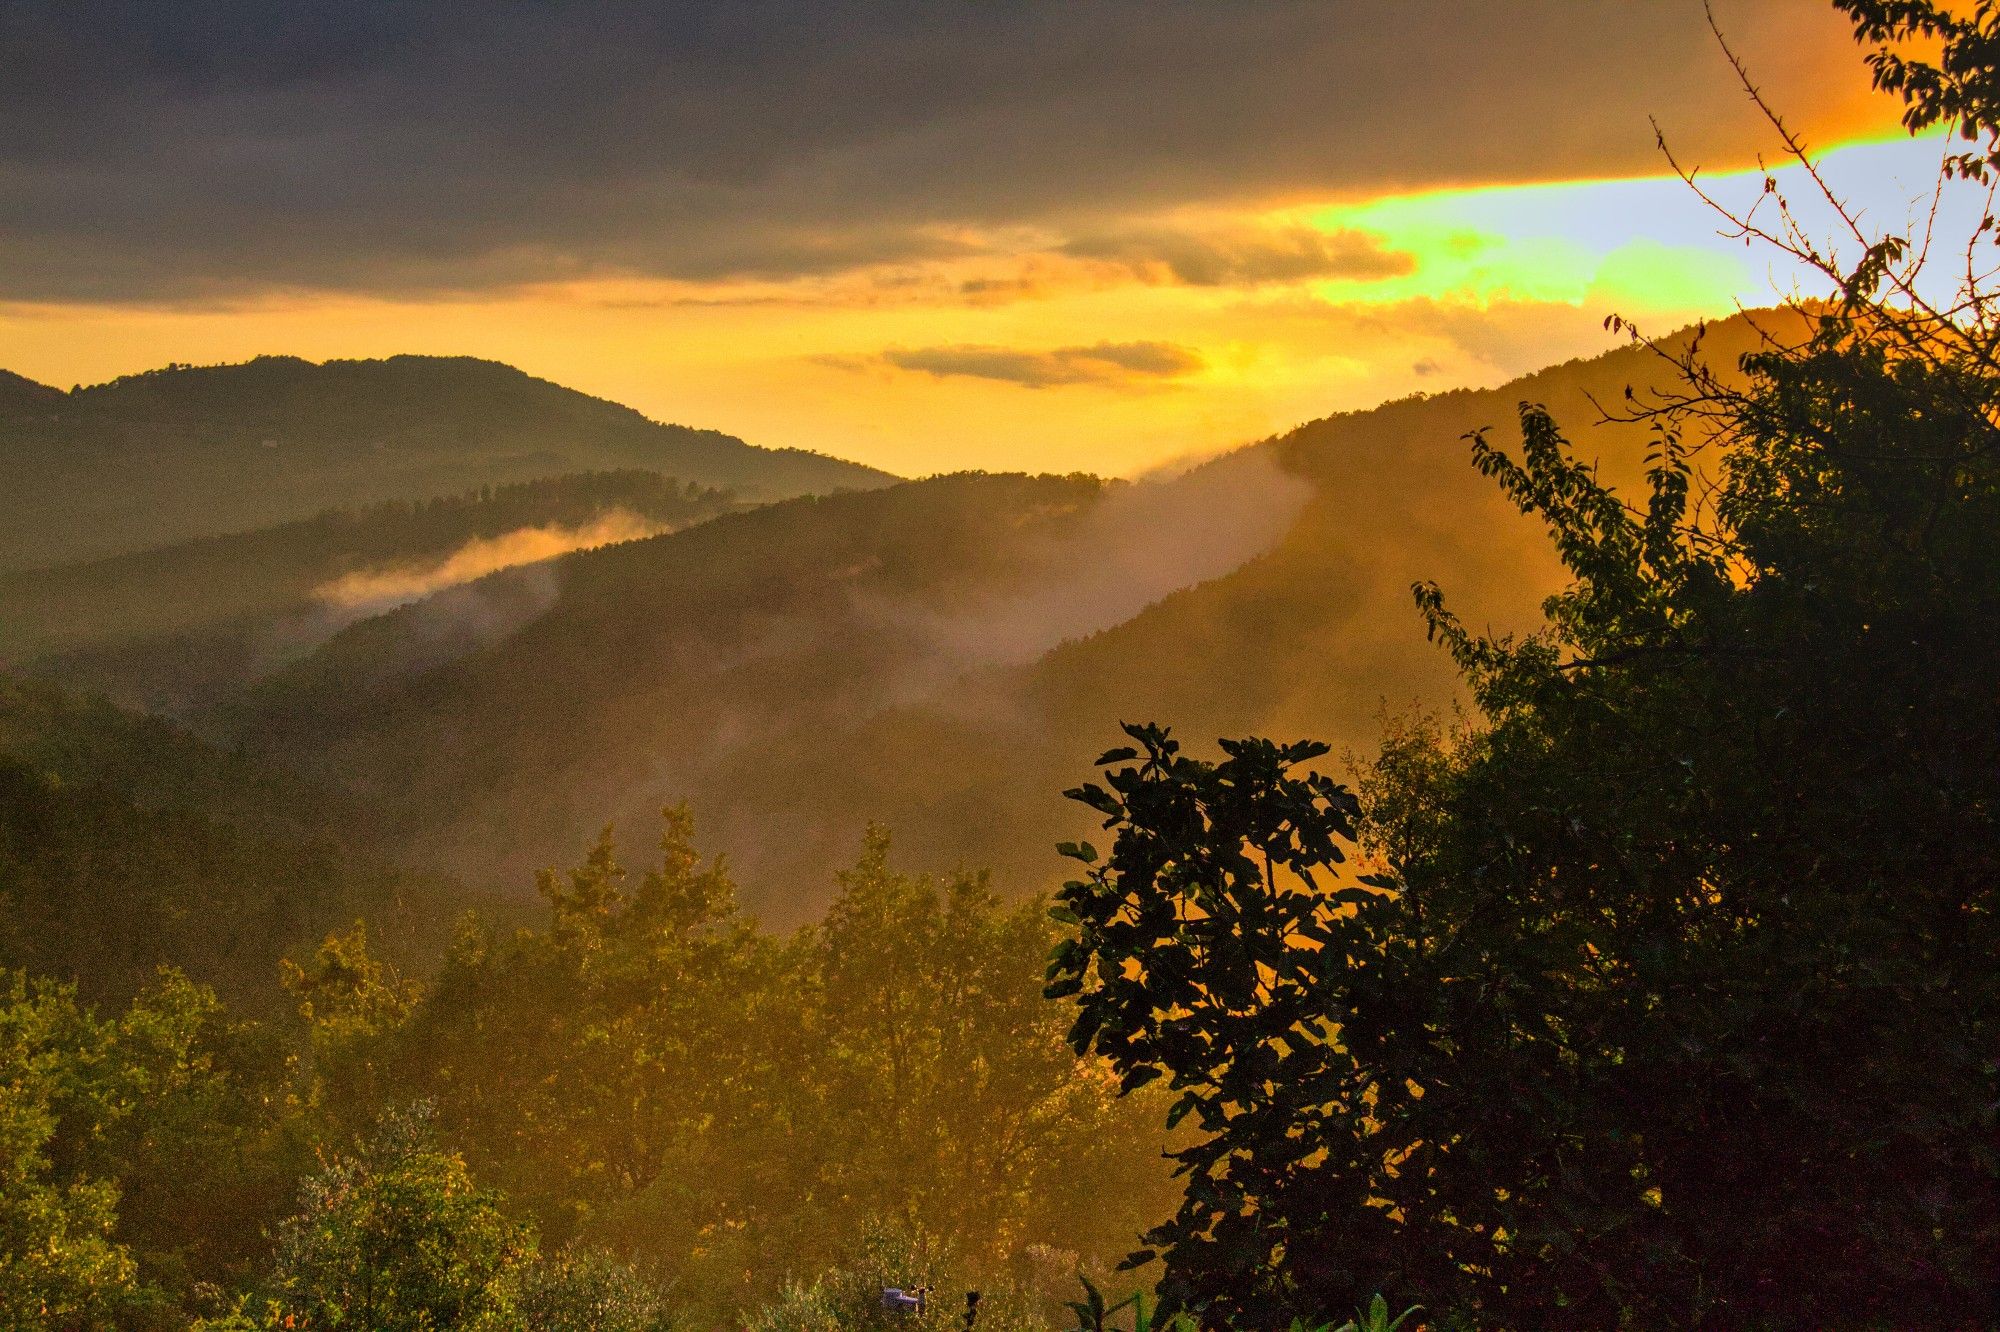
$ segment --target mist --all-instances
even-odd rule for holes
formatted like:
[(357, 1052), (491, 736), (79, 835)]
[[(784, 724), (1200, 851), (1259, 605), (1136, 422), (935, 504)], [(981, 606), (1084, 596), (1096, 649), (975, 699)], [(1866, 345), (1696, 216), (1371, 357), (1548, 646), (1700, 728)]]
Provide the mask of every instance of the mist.
[(571, 526), (556, 524), (521, 528), (495, 537), (471, 539), (440, 559), (398, 563), (350, 572), (314, 588), (313, 599), (344, 614), (347, 621), (374, 615), (516, 566), (544, 561), (577, 551), (663, 534), (671, 528), (620, 508), (607, 511), (586, 524)]
[(1312, 482), (1284, 468), (1268, 451), (1249, 450), (1219, 458), (1171, 480), (1123, 482), (1113, 486), (1075, 529), (1029, 550), (1029, 574), (1021, 588), (983, 604), (927, 620), (930, 648), (947, 662), (969, 667), (1025, 664), (1062, 643), (1111, 628), (1172, 593), (1229, 573), (1274, 546), (1291, 527), (1315, 492)]

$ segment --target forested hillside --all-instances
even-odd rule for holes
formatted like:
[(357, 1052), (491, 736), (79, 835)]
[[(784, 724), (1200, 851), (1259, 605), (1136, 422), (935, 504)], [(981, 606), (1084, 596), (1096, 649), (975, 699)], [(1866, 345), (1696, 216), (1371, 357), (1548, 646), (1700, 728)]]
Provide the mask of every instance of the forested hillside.
[[(539, 568), (508, 573), (356, 625), (253, 691), (215, 723), (256, 754), (383, 802), (399, 848), (518, 880), (612, 815), (645, 820), (742, 753), (761, 752), (779, 773), (801, 761), (801, 746), (837, 742), (859, 718), (954, 685), (988, 647), (974, 633), (962, 635), (964, 658), (949, 646), (956, 618), (1050, 578), (1043, 554), (1078, 542), (1105, 484), (1093, 478), (961, 476), (736, 513), (670, 536), (580, 553)], [(866, 819), (841, 826), (828, 816), (822, 833), (852, 846)], [(496, 642), (473, 641), (498, 616), (508, 620)], [(760, 911), (784, 901), (760, 894)]]
[(104, 784), (71, 784), (11, 759), (0, 758), (0, 966), (73, 982), (84, 997), (99, 1002), (126, 1002), (169, 966), (214, 989), (241, 1013), (268, 1013), (282, 1004), (278, 967), (285, 956), (305, 953), (328, 932), (366, 919), (386, 954), (419, 967), (445, 944), (454, 912), (469, 900), (445, 879), (404, 874), (363, 860), (331, 838), (286, 838), (255, 835), (183, 807), (144, 808)]
[[(963, 471), (915, 480), (658, 423), (488, 362), (423, 358), (168, 369), (66, 394), (0, 371), (0, 1332), (1968, 1332), (2000, 1326), (2000, 278), (2000, 1), (1833, 0), (1874, 78), (1937, 175), (1898, 236), (1843, 198), (1704, 5), (1689, 20), (1791, 159), (1724, 188), (1670, 163), (1728, 241), (1752, 241), (1813, 294), (1658, 338), (1608, 316), (1621, 348), (1482, 390), (1413, 396), (1307, 424), (1157, 480)], [(1320, 89), (1331, 49), (1386, 76), (1583, 14), (1420, 25), (1399, 6), (1328, 7), (1272, 29), (1253, 4), (1094, 28), (1073, 7), (992, 6), (855, 48), (883, 71), (854, 138), (831, 86), (868, 16), (677, 12), (664, 37), (621, 17), (589, 32), (560, 6), (513, 19), (245, 23), (255, 62), (172, 7), (118, 13), (118, 45), (29, 5), (36, 72), (0, 97), (29, 128), (0, 176), (85, 217), (94, 175), (162, 209), (146, 240), (49, 218), (0, 230), (134, 304), (105, 317), (0, 300), (0, 326), (267, 315), (182, 309), (173, 293), (313, 294), (201, 270), (186, 212), (137, 168), (131, 110), (233, 132), (225, 196), (181, 154), (233, 266), (268, 243), (234, 187), (340, 180), (339, 215), (280, 191), (302, 259), (330, 274), (356, 219), (524, 276), (551, 254), (562, 283), (510, 278), (481, 309), (720, 308), (724, 327), (811, 331), (981, 327), (1171, 295), (1247, 330), (1299, 321), (1335, 363), (1415, 310), (1501, 338), (1518, 297), (1458, 279), (1560, 268), (1596, 229), (1620, 239), (1582, 291), (1518, 299), (1568, 322), (1642, 267), (1645, 290), (1703, 289), (1715, 255), (1601, 203), (1660, 197), (1642, 180), (1565, 180), (1541, 117), (1472, 146), (1522, 155), (1494, 190), (1368, 196), (1367, 232), (1312, 203), (1198, 234), (1201, 199), (1280, 197), (1236, 165), (1162, 218), (1184, 231), (1110, 230), (1127, 157), (1157, 209), (1213, 148), (1169, 116), (1175, 161), (1134, 151), (1116, 105), (1236, 116), (1169, 48)], [(1180, 413), (1280, 343), (945, 341), (771, 364), (891, 395), (910, 385)], [(918, 86), (1011, 126), (1046, 101), (1095, 197), (1004, 188), (1026, 164), (988, 146), (978, 188), (939, 191), (923, 160), (969, 144)], [(375, 210), (376, 164), (326, 147), (367, 134), (353, 72), (396, 123), (368, 148), (406, 166), (448, 142), (453, 203), (515, 183), (544, 224)], [(698, 105), (776, 110), (662, 175), (565, 132), (568, 120), (670, 130), (659, 88)], [(631, 195), (645, 232), (706, 208), (726, 255), (665, 227), (672, 278), (590, 205)], [(912, 187), (893, 228), (842, 159), (879, 137)], [(803, 178), (814, 197), (776, 241), (745, 224), (765, 176)], [(1565, 98), (1602, 87), (1482, 52), (1477, 76)], [(1460, 232), (1448, 195), (1503, 214), (1530, 194), (1534, 220)], [(1129, 36), (1140, 65), (1078, 57)], [(1419, 157), (1385, 133), (1399, 191)], [(1293, 64), (1268, 38), (1327, 37)]]
[(566, 475), (484, 488), (466, 494), (326, 511), (307, 520), (91, 561), (0, 574), (0, 662), (34, 670), (151, 710), (189, 716), (308, 651), (350, 622), (504, 568), (584, 548), (678, 529), (741, 506), (732, 494), (637, 470)]
[(878, 485), (891, 478), (876, 470), (799, 450), (759, 448), (719, 432), (653, 422), (633, 410), (528, 376), (508, 366), (466, 358), (399, 356), (384, 360), (315, 362), (270, 356), (234, 366), (174, 366), (64, 393), (13, 376), (0, 390), (0, 466), (10, 482), (0, 493), (0, 569), (46, 566), (304, 519), (325, 509), (401, 501), (582, 471), (642, 469), (757, 500)]
[(386, 955), (420, 967), (444, 945), (454, 914), (474, 900), (446, 878), (396, 872), (362, 852), (346, 836), (353, 810), (341, 798), (266, 772), (166, 724), (48, 686), (0, 677), (0, 966), (73, 982), (90, 1000), (124, 1002), (153, 982), (157, 968), (170, 965), (219, 992), (241, 1011), (268, 1012), (281, 1003), (278, 962), (290, 953), (304, 954), (328, 932), (367, 919)]
[(99, 696), (67, 690), (47, 681), (0, 674), (0, 754), (70, 785), (108, 787), (145, 808), (179, 807), (262, 834), (285, 836), (343, 822), (347, 811), (336, 796), (265, 768), (236, 753), (213, 747), (170, 721), (118, 707)]
[[(258, 755), (376, 799), (395, 791), (390, 847), (476, 873), (518, 878), (610, 817), (642, 823), (658, 803), (689, 799), (739, 868), (748, 901), (774, 920), (807, 920), (823, 903), (824, 884), (870, 819), (886, 820), (926, 863), (989, 865), (1015, 891), (1046, 885), (1051, 871), (1038, 849), (1077, 829), (1057, 792), (1129, 716), (1177, 716), (1205, 735), (1271, 728), (1365, 746), (1385, 712), (1450, 702), (1453, 682), (1408, 597), (1416, 578), (1450, 579), (1483, 620), (1525, 627), (1562, 575), (1536, 529), (1465, 464), (1464, 432), (1505, 419), (1525, 397), (1585, 423), (1577, 437), (1613, 478), (1637, 475), (1648, 447), (1642, 426), (1590, 425), (1630, 387), (1665, 381), (1670, 369), (1653, 351), (1630, 348), (1489, 390), (1415, 399), (1315, 423), (1161, 483), (1108, 485), (1088, 479), (958, 476), (741, 514), (680, 534), (567, 558), (549, 570), (558, 587), (547, 610), (492, 638), (441, 653), (437, 642), (475, 613), (445, 598), (355, 626), (216, 721)], [(1723, 368), (1791, 315), (1733, 319), (1706, 332), (1704, 354)], [(504, 575), (467, 591), (517, 610), (539, 593)]]

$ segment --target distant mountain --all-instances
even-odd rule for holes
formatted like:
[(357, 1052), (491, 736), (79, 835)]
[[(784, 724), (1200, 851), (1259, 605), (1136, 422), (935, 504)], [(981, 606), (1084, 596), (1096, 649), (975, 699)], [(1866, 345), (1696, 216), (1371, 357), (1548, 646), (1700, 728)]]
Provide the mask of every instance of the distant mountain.
[(213, 367), (174, 366), (64, 393), (11, 374), (0, 383), (0, 569), (46, 566), (302, 519), (326, 509), (441, 494), (580, 471), (642, 469), (733, 492), (749, 502), (878, 486), (894, 479), (874, 469), (795, 449), (762, 449), (720, 432), (657, 423), (630, 409), (549, 383), (502, 364), (468, 358), (401, 356), (381, 360), (311, 362), (284, 356)]
[(66, 398), (62, 391), (5, 370), (0, 370), (0, 418), (21, 414), (51, 411)]
[[(1105, 483), (1089, 477), (984, 476), (975, 473), (826, 498), (804, 498), (718, 518), (680, 533), (569, 556), (532, 570), (510, 571), (356, 625), (256, 689), (230, 713), (228, 730), (252, 752), (354, 790), (383, 811), (394, 851), (464, 868), (487, 881), (525, 883), (530, 869), (571, 853), (578, 830), (692, 794), (710, 808), (709, 768), (759, 753), (775, 774), (801, 762), (820, 736), (835, 744), (858, 720), (947, 686), (988, 646), (967, 609), (1001, 605), (1050, 576), (1046, 553), (1087, 537)], [(1051, 640), (1026, 642), (1019, 659), (1030, 659)]]
[(179, 715), (200, 709), (316, 646), (349, 622), (501, 568), (551, 557), (573, 549), (680, 529), (742, 506), (730, 492), (686, 484), (652, 472), (632, 470), (572, 475), (484, 488), (469, 494), (328, 511), (298, 522), (52, 568), (0, 573), (0, 665), (37, 671), (83, 688), (103, 691), (129, 705)]
[[(1125, 720), (1160, 720), (1197, 745), (1250, 731), (1318, 736), (1365, 752), (1388, 714), (1452, 702), (1455, 677), (1410, 604), (1411, 582), (1436, 578), (1470, 623), (1529, 628), (1562, 574), (1542, 534), (1471, 467), (1462, 435), (1483, 425), (1510, 439), (1521, 400), (1544, 402), (1613, 478), (1638, 479), (1649, 441), (1643, 426), (1599, 422), (1599, 403), (1666, 380), (1667, 367), (1649, 350), (1634, 346), (1485, 391), (1423, 396), (1321, 421), (1220, 458), (1167, 484), (1107, 483), (1084, 477), (957, 476), (769, 507), (546, 565), (538, 589), (507, 573), (351, 627), (216, 720), (252, 754), (343, 786), (380, 813), (390, 853), (457, 867), (489, 884), (523, 883), (528, 867), (563, 860), (607, 817), (645, 837), (650, 806), (687, 797), (768, 919), (810, 917), (871, 819), (887, 822), (919, 863), (990, 865), (1015, 886), (1040, 886), (1060, 871), (1049, 845), (1091, 829), (1087, 813), (1060, 799)], [(1740, 319), (1709, 330), (1708, 358), (1726, 370), (1757, 335)]]

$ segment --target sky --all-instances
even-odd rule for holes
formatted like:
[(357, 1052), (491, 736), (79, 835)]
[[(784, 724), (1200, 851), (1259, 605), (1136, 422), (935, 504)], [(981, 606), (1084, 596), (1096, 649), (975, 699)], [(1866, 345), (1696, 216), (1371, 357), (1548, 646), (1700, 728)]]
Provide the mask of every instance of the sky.
[[(1160, 0), (999, 0), (981, 4), (752, 0), (724, 4), (198, 0), (186, 3), (0, 0), (0, 366), (64, 388), (173, 362), (214, 363), (279, 352), (319, 359), (414, 352), (487, 356), (672, 421), (853, 458), (911, 476), (967, 468), (1133, 474), (1413, 392), (1486, 385), (1612, 344), (1603, 318), (1613, 311), (1659, 329), (1769, 301), (1797, 276), (1726, 236), (1661, 158), (1654, 129), (1726, 196), (1754, 200), (1777, 141), (1740, 88), (1698, 0)], [(1939, 147), (1902, 138), (1839, 14), (1819, 0), (1715, 0), (1715, 22), (1762, 87), (1869, 217), (1899, 227), (1934, 173)]]

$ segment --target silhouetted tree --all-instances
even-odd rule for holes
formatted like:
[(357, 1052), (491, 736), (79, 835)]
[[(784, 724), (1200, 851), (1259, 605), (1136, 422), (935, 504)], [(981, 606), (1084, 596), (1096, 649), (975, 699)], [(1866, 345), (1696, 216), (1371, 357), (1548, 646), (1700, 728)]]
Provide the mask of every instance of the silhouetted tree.
[[(1254, 1323), (1350, 1305), (1379, 1287), (1488, 1325), (1546, 1328), (1974, 1326), (2000, 1314), (2000, 695), (2000, 328), (1975, 261), (1958, 293), (1941, 297), (1923, 271), (1929, 240), (1853, 233), (1847, 261), (1755, 210), (1732, 221), (1829, 277), (1829, 298), (1801, 305), (1802, 339), (1772, 338), (1730, 382), (1687, 355), (1681, 391), (1625, 409), (1658, 429), (1646, 492), (1630, 501), (1606, 488), (1539, 407), (1523, 405), (1518, 455), (1477, 434), (1473, 460), (1525, 512), (1543, 519), (1575, 582), (1549, 603), (1546, 629), (1520, 640), (1470, 634), (1427, 584), (1416, 599), (1479, 703), (1481, 722), (1459, 736), (1421, 725), (1392, 741), (1368, 778), (1362, 836), (1381, 872), (1334, 880), (1352, 798), (1295, 766), (1323, 751), (1244, 740), (1215, 766), (1179, 755), (1161, 731), (1132, 728), (1141, 750), (1107, 754), (1108, 780), (1075, 793), (1102, 812), (1117, 844), (1060, 898), (1081, 930), (1053, 959), (1051, 993), (1078, 997), (1077, 1047), (1111, 1057), (1129, 1087), (1162, 1075), (1208, 1136), (1180, 1155), (1188, 1192), (1177, 1218), (1153, 1232), (1170, 1300)], [(1927, 5), (1851, 5), (1866, 37), (1942, 36), (1940, 64), (1878, 63), (1884, 85), (1911, 97), (1913, 126), (1945, 119), (1989, 135), (1993, 6), (1948, 22)]]

